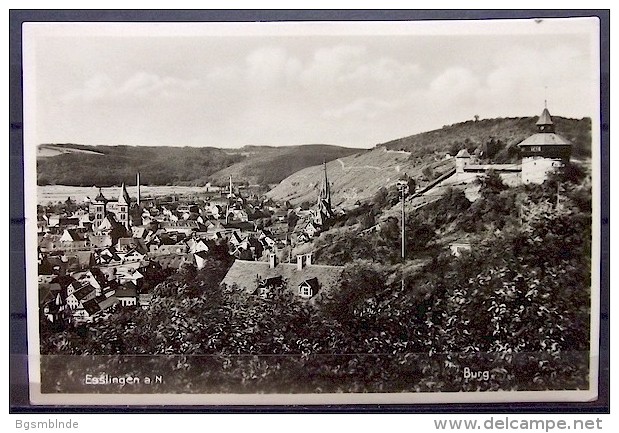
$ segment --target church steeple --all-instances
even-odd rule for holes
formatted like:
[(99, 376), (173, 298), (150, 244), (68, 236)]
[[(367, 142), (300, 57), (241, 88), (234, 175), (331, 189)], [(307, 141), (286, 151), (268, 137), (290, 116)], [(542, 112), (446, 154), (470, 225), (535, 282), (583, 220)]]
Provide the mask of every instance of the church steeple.
[(320, 194), (320, 198), (327, 204), (329, 209), (331, 209), (331, 204), (330, 187), (327, 175), (327, 171), (326, 162), (323, 161), (323, 177), (322, 186)]
[(130, 198), (126, 189), (125, 183), (123, 181), (121, 188), (120, 195), (119, 193), (118, 203), (124, 205), (129, 205), (130, 201)]
[(327, 173), (326, 162), (323, 162), (323, 175), (322, 184), (318, 199), (316, 217), (316, 223), (323, 225), (327, 219), (333, 217), (334, 214), (331, 205), (330, 185), (328, 179)]

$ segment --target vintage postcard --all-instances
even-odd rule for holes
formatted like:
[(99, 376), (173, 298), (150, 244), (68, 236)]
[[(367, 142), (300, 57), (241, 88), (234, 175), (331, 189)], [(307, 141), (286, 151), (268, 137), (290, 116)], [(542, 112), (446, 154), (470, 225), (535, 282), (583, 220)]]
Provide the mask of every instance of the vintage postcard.
[(23, 25), (24, 137), (30, 397), (33, 404), (104, 405), (151, 404), (403, 404), (481, 402), (591, 401), (597, 399), (600, 274), (600, 32), (597, 18), (368, 22), (152, 23), (104, 22), (30, 22)]

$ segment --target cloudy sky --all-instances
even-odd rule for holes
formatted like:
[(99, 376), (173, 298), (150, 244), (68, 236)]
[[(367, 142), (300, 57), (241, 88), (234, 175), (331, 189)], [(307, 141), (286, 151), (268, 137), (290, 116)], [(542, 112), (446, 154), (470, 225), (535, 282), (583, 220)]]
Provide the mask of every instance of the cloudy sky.
[(25, 30), (25, 89), (26, 127), (33, 125), (32, 137), (38, 143), (60, 143), (239, 147), (245, 145), (288, 145), (322, 143), (371, 148), (375, 144), (470, 119), (538, 115), (547, 99), (551, 114), (578, 118), (595, 115), (597, 96), (595, 21), (550, 21), (533, 21), (422, 24), (406, 23), (327, 25), (274, 24), (182, 25), (147, 24), (143, 25), (36, 25)]

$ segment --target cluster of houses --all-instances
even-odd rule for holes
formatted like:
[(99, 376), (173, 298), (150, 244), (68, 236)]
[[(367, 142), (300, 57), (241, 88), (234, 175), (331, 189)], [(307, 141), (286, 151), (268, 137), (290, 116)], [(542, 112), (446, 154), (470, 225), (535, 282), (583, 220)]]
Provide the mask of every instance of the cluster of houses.
[[(225, 250), (237, 260), (230, 275), (236, 275), (246, 262), (259, 267), (269, 266), (286, 247), (307, 241), (316, 236), (332, 216), (329, 187), (325, 172), (323, 187), (314, 210), (289, 209), (251, 197), (244, 197), (234, 188), (231, 180), (228, 190), (212, 192), (202, 201), (160, 201), (152, 199), (141, 200), (138, 187), (137, 201), (131, 201), (124, 184), (120, 188), (117, 200), (109, 199), (101, 192), (93, 199), (88, 200), (85, 206), (77, 207), (68, 215), (56, 215), (43, 212), (38, 217), (38, 273), (41, 308), (46, 318), (51, 321), (89, 322), (122, 308), (148, 308), (152, 299), (150, 276), (158, 270), (177, 270), (187, 264), (195, 266), (199, 270), (205, 267), (212, 252)], [(302, 297), (312, 297), (318, 290), (319, 282), (309, 277), (303, 280), (310, 289), (304, 289)], [(308, 268), (317, 269), (307, 258)], [(252, 269), (251, 276), (255, 281), (256, 273)]]

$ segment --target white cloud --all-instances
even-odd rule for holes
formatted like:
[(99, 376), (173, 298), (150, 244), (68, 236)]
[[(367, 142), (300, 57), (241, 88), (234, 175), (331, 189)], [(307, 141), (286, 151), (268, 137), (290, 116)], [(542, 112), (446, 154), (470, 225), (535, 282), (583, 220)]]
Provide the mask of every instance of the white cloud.
[[(372, 92), (377, 91), (384, 92), (413, 79), (419, 75), (421, 68), (416, 63), (403, 62), (387, 57), (375, 58), (369, 55), (367, 50), (364, 46), (340, 45), (330, 48), (323, 48), (316, 50), (310, 61), (304, 66), (300, 78), (301, 83), (308, 88), (327, 88), (337, 86), (343, 86), (353, 88), (357, 90)], [(380, 84), (381, 88), (375, 87)]]
[(300, 72), (301, 68), (301, 62), (296, 58), (289, 56), (287, 52), (282, 48), (276, 47), (265, 47), (253, 51), (248, 55), (246, 60), (247, 66), (247, 78), (252, 86), (265, 87), (280, 87), (285, 85), (294, 81)]
[(324, 86), (333, 86), (339, 82), (341, 83), (346, 75), (353, 73), (361, 63), (366, 53), (366, 48), (359, 46), (340, 45), (328, 48), (321, 48), (316, 50), (312, 58), (304, 68), (300, 78), (302, 83), (307, 87)]
[(351, 72), (340, 77), (340, 81), (352, 82), (358, 85), (366, 86), (369, 83), (374, 83), (381, 84), (388, 87), (400, 86), (409, 82), (412, 87), (412, 81), (420, 75), (421, 69), (419, 65), (411, 63), (403, 63), (391, 58), (384, 57), (372, 62), (365, 62), (359, 65)]
[(347, 117), (369, 120), (375, 119), (397, 108), (400, 104), (394, 101), (388, 101), (371, 98), (359, 98), (350, 103), (338, 108), (324, 110), (323, 117), (337, 119), (341, 119)]
[(450, 99), (456, 97), (467, 96), (475, 92), (479, 87), (479, 81), (470, 70), (460, 67), (453, 67), (447, 69), (432, 81), (430, 85), (430, 91), (440, 98)]
[(123, 81), (116, 84), (107, 74), (97, 74), (85, 82), (82, 87), (67, 92), (62, 98), (65, 102), (79, 102), (112, 101), (133, 98), (151, 98), (155, 97), (170, 98), (178, 98), (190, 95), (191, 90), (197, 86), (197, 80), (186, 80), (144, 72), (138, 72)]

